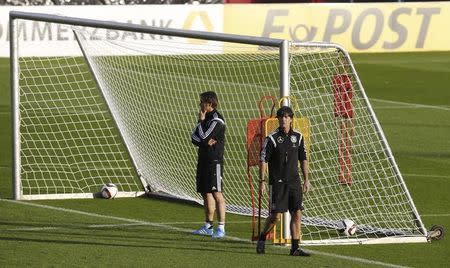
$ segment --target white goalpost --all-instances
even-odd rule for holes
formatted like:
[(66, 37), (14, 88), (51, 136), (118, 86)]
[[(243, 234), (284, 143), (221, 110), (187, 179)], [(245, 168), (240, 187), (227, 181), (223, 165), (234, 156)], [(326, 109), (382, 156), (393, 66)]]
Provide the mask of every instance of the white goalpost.
[[(10, 12), (11, 73), (13, 130), (14, 199), (92, 198), (104, 183), (112, 182), (118, 186), (119, 196), (138, 196), (148, 192), (159, 192), (181, 199), (202, 203), (201, 197), (195, 190), (196, 149), (190, 142), (190, 133), (196, 122), (199, 94), (210, 89), (218, 93), (219, 109), (224, 116), (227, 128), (226, 136), (224, 184), (228, 212), (256, 217), (258, 192), (258, 171), (253, 160), (258, 158), (262, 135), (259, 123), (270, 120), (270, 109), (262, 100), (276, 100), (272, 105), (278, 107), (278, 99), (287, 97), (284, 102), (292, 106), (302, 131), (307, 133), (308, 153), (313, 190), (304, 197), (302, 240), (307, 244), (390, 243), (427, 241), (427, 233), (402, 177), (389, 146), (348, 54), (338, 45), (318, 43), (292, 43), (285, 40), (161, 28), (35, 13)], [(21, 33), (30, 21), (46, 24), (49, 28), (63, 28), (73, 32), (73, 46), (68, 54), (46, 55), (36, 43), (31, 50), (22, 46)], [(358, 226), (357, 234), (349, 237), (342, 234), (342, 219), (352, 219)], [(267, 217), (267, 197), (263, 195), (261, 206), (262, 217)]]

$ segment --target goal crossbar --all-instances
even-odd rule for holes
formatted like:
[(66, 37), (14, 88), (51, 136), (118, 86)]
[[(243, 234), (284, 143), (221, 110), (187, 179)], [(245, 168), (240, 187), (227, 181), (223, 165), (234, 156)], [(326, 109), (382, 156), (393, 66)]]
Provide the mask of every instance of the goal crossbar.
[(190, 30), (182, 30), (170, 28), (161, 28), (150, 26), (110, 21), (105, 21), (64, 16), (41, 13), (34, 13), (18, 11), (12, 11), (9, 13), (10, 21), (14, 21), (14, 19), (19, 19), (58, 23), (69, 25), (119, 30), (137, 32), (142, 33), (167, 35), (197, 39), (199, 38), (217, 41), (232, 42), (237, 43), (268, 46), (271, 47), (281, 47), (285, 40), (281, 39), (260, 37), (246, 36), (239, 35)]

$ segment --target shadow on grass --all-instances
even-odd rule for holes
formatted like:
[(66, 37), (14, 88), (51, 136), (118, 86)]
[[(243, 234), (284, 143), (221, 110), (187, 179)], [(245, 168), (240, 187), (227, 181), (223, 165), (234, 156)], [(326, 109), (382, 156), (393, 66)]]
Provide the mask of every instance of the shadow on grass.
[[(203, 241), (193, 241), (188, 239), (184, 240), (170, 239), (165, 240), (161, 239), (150, 241), (147, 239), (142, 239), (145, 241), (134, 241), (129, 239), (129, 237), (122, 237), (127, 241), (114, 241), (108, 240), (107, 242), (97, 241), (88, 241), (70, 238), (66, 239), (62, 238), (58, 239), (22, 237), (0, 237), (0, 241), (22, 242), (45, 243), (67, 245), (84, 245), (93, 246), (114, 247), (143, 248), (158, 249), (162, 250), (167, 249), (185, 251), (198, 251), (208, 255), (208, 253), (221, 253), (219, 252), (251, 255), (256, 255), (254, 245), (249, 243), (243, 245), (241, 241), (241, 247), (231, 247), (226, 244), (234, 244), (237, 242), (224, 240), (211, 242), (204, 245), (196, 245), (196, 243)], [(286, 253), (278, 252), (270, 252), (270, 255), (286, 255)], [(101, 237), (105, 240), (105, 235)], [(146, 241), (148, 243), (141, 243)]]
[[(93, 227), (96, 225), (74, 225), (44, 223), (6, 222), (2, 221), (0, 226), (11, 226), (16, 228), (7, 230), (0, 230), (0, 233), (12, 235), (27, 235), (27, 237), (39, 235), (44, 236), (71, 237), (84, 238), (88, 240), (93, 239), (101, 241), (108, 237), (108, 239), (126, 240), (130, 242), (143, 243), (160, 244), (169, 243), (175, 245), (179, 245), (185, 243), (191, 244), (196, 243), (207, 248), (215, 247), (220, 243), (228, 248), (243, 249), (249, 248), (250, 242), (228, 239), (213, 240), (211, 237), (194, 235), (187, 232), (175, 230), (167, 230), (147, 225), (107, 226)], [(38, 237), (36, 241), (41, 241)]]

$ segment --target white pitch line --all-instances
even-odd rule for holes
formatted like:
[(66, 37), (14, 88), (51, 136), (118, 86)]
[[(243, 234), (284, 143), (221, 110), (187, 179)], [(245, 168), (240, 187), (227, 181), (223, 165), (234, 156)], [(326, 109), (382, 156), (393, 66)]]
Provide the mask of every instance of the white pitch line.
[[(404, 102), (387, 100), (375, 98), (371, 98), (368, 100), (373, 101), (375, 101), (380, 102), (394, 104), (402, 105), (411, 107), (412, 108), (419, 108), (436, 109), (441, 110), (450, 111), (450, 107), (444, 106), (438, 106), (421, 104)], [(384, 107), (380, 107), (378, 109), (382, 108)]]
[[(174, 225), (178, 225), (195, 224), (203, 224), (206, 222), (202, 221), (196, 221), (188, 222), (190, 221), (187, 221), (183, 222), (160, 222), (160, 224)], [(226, 221), (227, 224), (249, 224), (252, 222), (249, 220), (247, 221)]]
[[(68, 227), (57, 227), (45, 226), (43, 227), (28, 227), (18, 228), (6, 229), (0, 230), (0, 232), (5, 231), (43, 231), (47, 230), (64, 229), (68, 229)], [(118, 227), (137, 226), (148, 226), (148, 224), (138, 223), (124, 223), (122, 224), (101, 224), (87, 225), (87, 228), (94, 228), (92, 229), (99, 228), (114, 228)], [(74, 225), (73, 228), (79, 227), (81, 226)]]
[(384, 262), (375, 261), (361, 258), (342, 255), (333, 254), (333, 253), (320, 252), (313, 250), (309, 250), (311, 253), (319, 255), (331, 257), (348, 260), (356, 262), (359, 262), (367, 264), (376, 265), (387, 267), (403, 268), (407, 268), (409, 266), (404, 266), (386, 263)]
[(450, 215), (450, 213), (445, 213), (447, 214), (423, 214), (422, 216), (422, 214), (419, 216), (424, 217), (449, 217)]
[(417, 177), (422, 177), (437, 178), (441, 178), (450, 179), (450, 176), (441, 175), (425, 174), (413, 174), (403, 173), (404, 176)]
[[(88, 228), (114, 228), (118, 227), (137, 226), (148, 226), (148, 224), (146, 223), (125, 223), (121, 224), (99, 224), (87, 225)], [(41, 231), (50, 230), (61, 229), (65, 229), (68, 227), (59, 227), (45, 226), (43, 227), (28, 227), (18, 228), (6, 229), (0, 230), (0, 232), (3, 231)], [(174, 225), (198, 224), (204, 224), (204, 222), (160, 222), (155, 224)], [(251, 222), (247, 221), (228, 221), (227, 224), (248, 224)], [(79, 227), (74, 225), (74, 228)]]
[(47, 230), (64, 229), (61, 227), (25, 227), (21, 228), (17, 228), (7, 229), (0, 230), (0, 232), (7, 231), (43, 231)]
[(419, 107), (411, 106), (374, 106), (375, 110), (401, 110), (412, 109), (416, 109)]
[[(160, 223), (156, 223), (133, 219), (105, 215), (69, 209), (64, 208), (26, 202), (13, 200), (3, 199), (0, 198), (0, 201), (29, 206), (48, 209), (70, 213), (101, 218), (117, 220), (121, 221), (128, 222), (133, 225), (139, 224), (149, 226), (175, 231), (187, 233), (192, 233), (192, 230), (190, 229), (175, 227), (167, 225)], [(408, 266), (403, 266), (382, 262), (356, 257), (341, 255), (330, 253), (323, 252), (315, 250), (309, 250), (313, 254), (325, 256), (334, 258), (339, 259), (347, 260), (360, 263), (390, 267), (403, 268)], [(238, 237), (227, 236), (225, 237), (229, 240), (239, 241), (245, 243), (253, 243), (247, 239), (243, 239)], [(274, 247), (280, 249), (283, 247)]]
[(14, 200), (0, 199), (0, 201), (8, 202), (18, 204), (30, 206), (34, 207), (43, 208), (54, 210), (71, 213), (100, 218), (110, 219), (115, 220), (127, 222), (136, 224), (137, 223), (144, 225), (156, 227), (163, 229), (165, 229), (182, 232), (192, 232), (192, 230), (188, 229), (170, 226), (162, 224), (155, 223), (139, 220), (119, 217), (113, 216), (104, 215), (93, 213), (64, 208), (45, 205), (26, 202), (18, 201)]
[[(111, 227), (130, 226), (143, 226), (148, 224), (136, 223), (130, 223), (128, 224), (112, 224), (94, 225), (90, 225), (87, 227), (92, 228), (104, 228)], [(206, 222), (202, 221), (194, 221), (190, 222), (154, 222), (158, 224), (169, 225), (178, 225), (197, 224), (203, 224)], [(225, 223), (230, 224), (250, 224), (250, 221), (228, 221)]]
[(144, 224), (140, 223), (130, 223), (126, 224), (100, 224), (88, 225), (88, 228), (113, 228), (118, 227), (135, 226), (144, 226)]

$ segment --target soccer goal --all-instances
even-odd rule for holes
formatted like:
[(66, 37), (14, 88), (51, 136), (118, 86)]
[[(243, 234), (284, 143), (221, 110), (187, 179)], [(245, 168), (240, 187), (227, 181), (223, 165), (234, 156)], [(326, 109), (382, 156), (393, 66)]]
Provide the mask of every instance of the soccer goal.
[[(212, 89), (219, 95), (219, 109), (224, 116), (227, 128), (226, 137), (224, 181), (228, 212), (254, 216), (256, 209), (254, 200), (257, 196), (257, 168), (248, 165), (249, 153), (248, 147), (247, 123), (260, 117), (258, 103), (263, 96), (272, 96), (276, 99), (289, 96), (296, 100), (295, 115), (308, 122), (309, 138), (308, 150), (313, 190), (305, 197), (302, 240), (308, 244), (402, 242), (426, 241), (426, 231), (396, 164), (387, 142), (347, 53), (338, 45), (315, 43), (292, 43), (285, 40), (159, 28), (121, 23), (21, 12), (10, 12), (11, 74), (14, 151), (14, 198), (19, 199), (92, 198), (104, 182), (117, 184), (120, 196), (137, 196), (146, 192), (161, 192), (180, 199), (203, 202), (195, 190), (196, 148), (190, 143), (190, 133), (197, 120), (199, 93)], [(28, 48), (23, 41), (23, 31), (41, 25), (47, 29), (69, 34), (73, 47), (60, 49), (57, 41), (44, 43), (55, 47), (51, 54), (37, 42)], [(348, 218), (358, 225), (357, 233), (349, 238), (341, 233), (342, 220)], [(267, 216), (267, 196), (263, 196), (262, 218)]]

